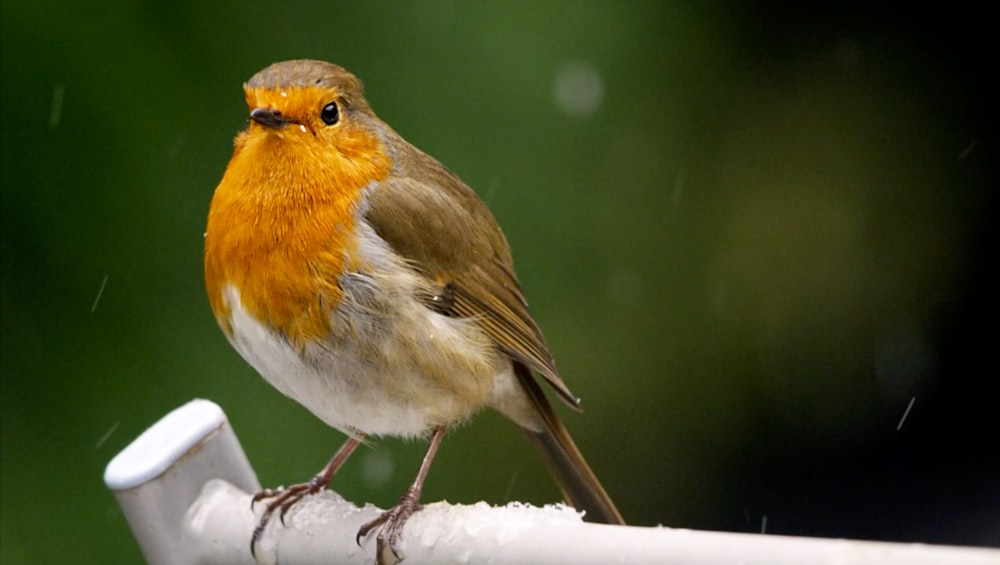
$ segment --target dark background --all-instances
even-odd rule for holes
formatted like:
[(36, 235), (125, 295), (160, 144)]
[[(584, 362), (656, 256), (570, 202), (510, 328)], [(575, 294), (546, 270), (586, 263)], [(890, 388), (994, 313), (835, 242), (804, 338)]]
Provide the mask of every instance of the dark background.
[[(365, 79), (371, 104), (400, 133), (460, 174), (489, 203), (513, 246), (520, 278), (567, 382), (586, 405), (584, 415), (564, 414), (567, 424), (626, 517), (636, 524), (769, 533), (960, 544), (1000, 545), (1000, 493), (996, 382), (995, 171), (995, 93), (986, 89), (997, 73), (987, 16), (958, 3), (901, 11), (848, 5), (803, 8), (754, 3), (581, 2), (279, 3), (266, 7), (235, 2), (100, 3), (5, 1), (2, 5), (2, 503), (0, 560), (5, 563), (138, 562), (141, 557), (101, 473), (112, 456), (164, 413), (197, 396), (224, 407), (265, 486), (311, 478), (343, 438), (270, 388), (230, 349), (209, 312), (201, 278), (202, 235), (208, 203), (246, 118), (240, 84), (270, 62), (302, 56), (336, 61)], [(450, 434), (430, 475), (424, 499), (551, 502), (558, 497), (541, 461), (514, 428), (492, 413)], [(413, 477), (423, 444), (389, 439), (357, 453), (333, 486), (356, 503), (392, 504)]]

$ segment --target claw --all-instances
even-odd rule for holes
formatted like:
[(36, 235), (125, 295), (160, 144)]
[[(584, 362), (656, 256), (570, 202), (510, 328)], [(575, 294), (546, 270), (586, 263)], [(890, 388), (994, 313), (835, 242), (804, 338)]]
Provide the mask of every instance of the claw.
[(287, 512), (291, 507), (306, 496), (323, 490), (327, 485), (329, 481), (324, 482), (320, 479), (322, 475), (318, 475), (308, 482), (294, 485), (284, 489), (272, 490), (268, 489), (258, 493), (252, 498), (251, 507), (255, 502), (268, 498), (274, 498), (267, 505), (258, 523), (253, 532), (251, 540), (251, 553), (255, 558), (255, 548), (263, 532), (276, 510), (280, 510), (279, 517), (281, 524), (285, 525), (284, 519)]
[[(395, 563), (404, 559), (396, 548), (404, 526), (413, 513), (423, 508), (419, 501), (424, 481), (447, 428), (441, 425), (435, 430), (414, 482), (406, 491), (396, 506), (383, 512), (377, 517), (359, 528), (355, 540), (360, 547), (362, 539), (378, 528), (376, 565), (385, 565), (387, 561), (386, 557), (390, 551)], [(287, 513), (293, 505), (306, 496), (323, 490), (346, 459), (363, 438), (349, 438), (320, 473), (308, 482), (276, 490), (264, 490), (254, 495), (251, 501), (251, 507), (258, 501), (269, 498), (273, 499), (267, 505), (252, 535), (251, 542), (251, 554), (255, 557), (256, 545), (276, 510), (283, 525)]]
[(256, 557), (256, 546), (275, 511), (279, 511), (279, 521), (285, 526), (285, 517), (289, 510), (304, 497), (324, 490), (351, 453), (360, 443), (362, 437), (350, 437), (335, 454), (319, 474), (313, 477), (310, 481), (281, 489), (265, 489), (255, 494), (251, 500), (251, 511), (257, 502), (266, 499), (272, 499), (266, 506), (252, 534), (250, 545), (251, 556)]
[(417, 500), (419, 493), (411, 487), (403, 496), (398, 504), (394, 507), (381, 513), (378, 517), (366, 523), (360, 527), (356, 536), (356, 541), (360, 546), (362, 538), (366, 538), (372, 531), (378, 528), (376, 554), (376, 565), (384, 565), (385, 549), (390, 549), (397, 562), (403, 559), (396, 547), (405, 524), (415, 511), (421, 510), (422, 506)]
[(396, 547), (405, 524), (414, 513), (422, 508), (419, 500), (427, 473), (447, 428), (442, 426), (435, 429), (426, 453), (413, 483), (400, 499), (396, 506), (383, 512), (377, 517), (361, 526), (356, 534), (356, 542), (360, 546), (362, 538), (366, 537), (374, 530), (378, 528), (376, 552), (376, 565), (385, 565), (386, 549), (390, 550), (397, 563), (403, 559)]

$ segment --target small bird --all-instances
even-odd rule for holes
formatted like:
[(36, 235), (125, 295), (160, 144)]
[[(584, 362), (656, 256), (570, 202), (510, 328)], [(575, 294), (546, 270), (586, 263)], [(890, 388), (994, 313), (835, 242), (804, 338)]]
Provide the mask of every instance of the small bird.
[(406, 141), (375, 114), (364, 97), (361, 81), (340, 66), (316, 60), (293, 60), (274, 64), (258, 72), (243, 86), (249, 111), (249, 126), (236, 136), (233, 155), (212, 198), (206, 227), (204, 263), (207, 295), (217, 321), (234, 349), (273, 386), (349, 437), (321, 472), (304, 484), (256, 493), (253, 501), (269, 500), (251, 539), (251, 552), (276, 511), (282, 516), (302, 497), (323, 490), (359, 443), (371, 436), (428, 437), (429, 446), (416, 477), (397, 505), (359, 529), (358, 542), (377, 529), (377, 561), (382, 562), (387, 548), (398, 558), (397, 543), (406, 520), (419, 508), (424, 479), (447, 429), (487, 406), (497, 410), (526, 431), (543, 452), (567, 501), (595, 521), (623, 525), (623, 518), (583, 458), (536, 379), (536, 373), (570, 408), (579, 409), (579, 402), (560, 377), (539, 328), (528, 311), (505, 236), (482, 200), (454, 172)]

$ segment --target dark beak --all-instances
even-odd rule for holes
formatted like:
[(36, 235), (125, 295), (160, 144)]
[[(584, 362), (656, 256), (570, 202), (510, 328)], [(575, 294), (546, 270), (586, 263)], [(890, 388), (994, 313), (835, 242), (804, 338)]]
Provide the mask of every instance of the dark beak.
[(250, 113), (250, 119), (266, 127), (274, 129), (281, 129), (292, 121), (282, 116), (279, 110), (266, 107), (254, 108)]

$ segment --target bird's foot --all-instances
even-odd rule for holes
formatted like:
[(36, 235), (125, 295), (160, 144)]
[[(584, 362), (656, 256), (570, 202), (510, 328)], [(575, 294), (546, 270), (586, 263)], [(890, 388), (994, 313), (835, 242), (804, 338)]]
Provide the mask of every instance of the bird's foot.
[(345, 461), (364, 438), (363, 433), (349, 438), (334, 455), (320, 473), (313, 477), (310, 481), (275, 490), (266, 489), (254, 495), (251, 502), (251, 510), (256, 502), (266, 499), (272, 499), (267, 505), (252, 535), (250, 548), (251, 554), (255, 557), (256, 546), (266, 527), (276, 511), (280, 511), (279, 517), (283, 525), (285, 516), (289, 509), (307, 495), (316, 493), (326, 488)]
[(293, 485), (285, 488), (273, 489), (265, 489), (255, 494), (251, 501), (251, 509), (259, 500), (272, 499), (267, 504), (253, 532), (251, 540), (251, 554), (255, 556), (256, 546), (264, 531), (276, 511), (283, 526), (287, 512), (304, 497), (321, 491), (327, 487), (331, 478), (324, 473), (320, 473), (307, 482)]
[(405, 524), (414, 512), (419, 510), (423, 507), (419, 502), (419, 491), (410, 487), (396, 506), (383, 512), (376, 518), (361, 526), (356, 536), (356, 542), (360, 545), (362, 538), (366, 537), (377, 528), (376, 565), (387, 565), (387, 556), (395, 563), (403, 559), (396, 547)]

